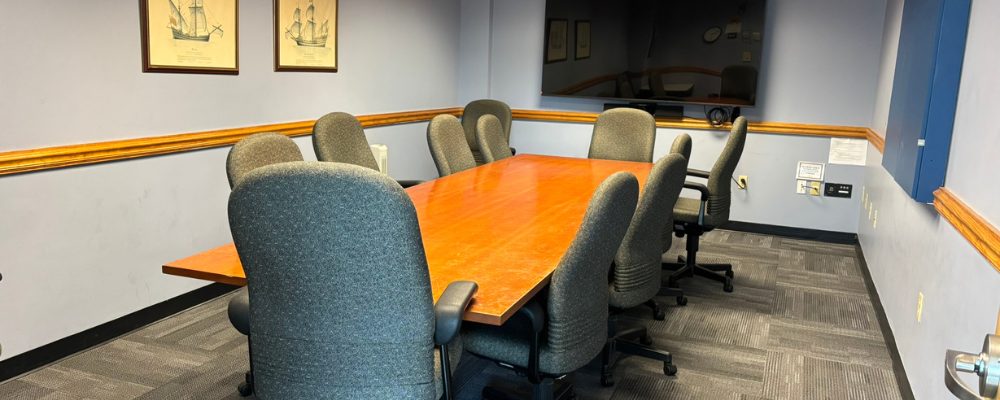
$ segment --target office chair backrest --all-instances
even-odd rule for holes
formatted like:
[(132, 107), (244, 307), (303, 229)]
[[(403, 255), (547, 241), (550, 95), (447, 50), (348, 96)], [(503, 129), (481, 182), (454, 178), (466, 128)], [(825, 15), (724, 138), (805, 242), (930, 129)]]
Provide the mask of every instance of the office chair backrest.
[(656, 129), (655, 120), (652, 115), (647, 112), (630, 108), (615, 108), (601, 113), (598, 117), (594, 127), (588, 157), (594, 159), (601, 159), (643, 162), (651, 162), (655, 140)]
[(476, 163), (464, 136), (462, 125), (457, 118), (451, 115), (438, 115), (431, 120), (428, 126), (427, 137), (429, 149), (440, 176), (442, 177), (476, 167)]
[(273, 164), (304, 160), (301, 151), (294, 141), (286, 136), (276, 133), (259, 133), (247, 137), (241, 140), (233, 146), (228, 154), (226, 164), (226, 170), (230, 188), (234, 187), (245, 175), (257, 168)]
[(754, 103), (758, 76), (758, 72), (755, 67), (747, 65), (733, 65), (724, 68), (721, 73), (720, 97), (725, 98), (745, 100), (750, 103)]
[(237, 184), (229, 199), (229, 219), (234, 241), (248, 278), (254, 383), (258, 398), (342, 398), (363, 399), (435, 397), (433, 341), (434, 319), (429, 274), (414, 206), (400, 186), (388, 177), (366, 168), (341, 163), (301, 162), (267, 166), (253, 171)]
[(508, 143), (504, 138), (503, 127), (499, 119), (493, 115), (484, 115), (478, 120), (476, 137), (479, 149), (485, 162), (489, 163), (513, 156)]
[(617, 97), (629, 99), (636, 97), (635, 91), (631, 80), (629, 72), (623, 72), (616, 77), (616, 81)]
[(607, 341), (608, 296), (607, 283), (608, 270), (619, 247), (634, 213), (639, 189), (637, 179), (629, 173), (619, 172), (608, 178), (598, 188), (591, 200), (576, 236), (554, 272), (549, 287), (547, 311), (548, 315), (548, 346), (563, 359), (558, 361), (564, 371), (572, 371), (586, 364), (597, 354)]
[(319, 161), (347, 163), (379, 171), (378, 165), (371, 150), (363, 129), (357, 118), (350, 114), (341, 112), (336, 112), (325, 115), (317, 120), (313, 128), (313, 148)]
[(478, 120), (485, 115), (494, 115), (499, 121), (503, 132), (502, 136), (509, 144), (512, 120), (512, 113), (510, 107), (505, 103), (497, 100), (487, 99), (473, 100), (465, 106), (461, 120), (466, 139), (470, 148), (474, 153), (481, 151), (476, 138)]
[(664, 240), (662, 233), (672, 227), (672, 212), (685, 182), (687, 165), (687, 160), (679, 154), (669, 154), (657, 161), (650, 173), (630, 225), (616, 254), (612, 286), (614, 290), (610, 300), (612, 306), (620, 308), (629, 308), (639, 305), (655, 296), (662, 285), (661, 276), (661, 260), (663, 249), (670, 247), (662, 241), (671, 241), (669, 234)]
[(690, 136), (686, 133), (682, 133), (676, 137), (672, 143), (669, 153), (674, 154), (678, 154), (682, 156), (689, 161), (691, 156), (692, 146), (692, 140)]
[(747, 119), (741, 116), (733, 123), (728, 141), (709, 174), (707, 185), (710, 193), (708, 202), (707, 213), (712, 216), (712, 220), (721, 223), (728, 221), (731, 202), (731, 188), (730, 181), (744, 149), (747, 131)]

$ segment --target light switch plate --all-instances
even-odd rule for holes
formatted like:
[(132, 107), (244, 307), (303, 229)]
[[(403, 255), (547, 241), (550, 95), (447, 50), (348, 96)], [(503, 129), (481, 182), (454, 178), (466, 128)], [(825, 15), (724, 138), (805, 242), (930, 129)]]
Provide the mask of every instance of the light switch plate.
[(742, 61), (745, 62), (751, 62), (752, 60), (752, 53), (749, 51), (744, 51), (742, 55)]

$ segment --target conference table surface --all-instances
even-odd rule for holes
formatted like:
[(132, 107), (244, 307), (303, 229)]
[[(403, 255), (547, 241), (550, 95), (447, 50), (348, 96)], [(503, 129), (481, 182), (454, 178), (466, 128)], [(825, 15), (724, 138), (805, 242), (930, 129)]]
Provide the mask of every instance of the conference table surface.
[[(435, 302), (450, 282), (464, 280), (477, 282), (479, 289), (465, 315), (464, 320), (494, 325), (502, 325), (522, 306), (547, 285), (554, 270), (575, 236), (594, 191), (608, 177), (618, 171), (631, 172), (644, 184), (652, 163), (599, 160), (522, 154), (405, 189), (415, 205), (428, 263), (432, 289)], [(234, 245), (230, 244), (162, 265), (162, 273), (244, 286), (246, 279)]]

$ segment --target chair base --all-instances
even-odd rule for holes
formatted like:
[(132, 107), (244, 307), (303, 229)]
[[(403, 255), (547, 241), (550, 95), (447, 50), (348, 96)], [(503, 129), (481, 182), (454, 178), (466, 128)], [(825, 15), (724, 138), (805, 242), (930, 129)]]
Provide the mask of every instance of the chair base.
[(248, 397), (252, 395), (254, 391), (253, 384), (253, 379), (252, 372), (248, 371), (245, 375), (245, 382), (238, 384), (238, 392), (241, 397)]
[(615, 355), (619, 353), (638, 356), (663, 362), (663, 371), (666, 376), (676, 375), (677, 369), (672, 363), (672, 355), (667, 351), (651, 347), (653, 342), (646, 327), (639, 325), (627, 327), (623, 329), (617, 329), (617, 322), (611, 322), (609, 328), (609, 338), (602, 353), (601, 384), (606, 387), (614, 385), (614, 369), (620, 358)]
[[(545, 378), (540, 382), (532, 385), (532, 400), (571, 400), (576, 399), (576, 395), (574, 391), (571, 383), (562, 378)], [(482, 392), (482, 398), (486, 400), (522, 400), (524, 396), (516, 393), (509, 393), (495, 387), (486, 386)]]
[(696, 225), (683, 224), (683, 230), (677, 232), (678, 236), (687, 235), (686, 251), (688, 256), (678, 256), (678, 263), (662, 263), (663, 269), (675, 271), (667, 278), (667, 289), (676, 288), (678, 280), (696, 276), (704, 277), (722, 283), (724, 292), (730, 292), (734, 291), (733, 280), (734, 276), (732, 264), (699, 264), (696, 260), (700, 237), (707, 230)]
[(659, 291), (657, 295), (666, 297), (671, 296), (675, 297), (676, 304), (679, 306), (684, 306), (688, 304), (688, 300), (681, 288), (673, 286), (663, 286)]

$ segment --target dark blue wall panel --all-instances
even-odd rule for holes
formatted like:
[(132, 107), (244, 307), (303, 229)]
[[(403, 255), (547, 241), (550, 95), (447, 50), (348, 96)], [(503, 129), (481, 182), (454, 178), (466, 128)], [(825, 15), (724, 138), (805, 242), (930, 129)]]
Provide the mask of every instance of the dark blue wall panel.
[(971, 5), (971, 0), (906, 0), (904, 7), (886, 141), (883, 165), (900, 185), (917, 201), (928, 203), (933, 200), (933, 192), (944, 184), (955, 113)]

